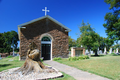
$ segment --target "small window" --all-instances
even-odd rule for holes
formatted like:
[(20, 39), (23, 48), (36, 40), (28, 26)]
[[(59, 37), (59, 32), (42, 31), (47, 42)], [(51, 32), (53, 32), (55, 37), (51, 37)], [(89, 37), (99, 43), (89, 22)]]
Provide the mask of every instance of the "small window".
[(50, 41), (50, 38), (48, 37), (44, 37), (43, 36), (42, 41)]

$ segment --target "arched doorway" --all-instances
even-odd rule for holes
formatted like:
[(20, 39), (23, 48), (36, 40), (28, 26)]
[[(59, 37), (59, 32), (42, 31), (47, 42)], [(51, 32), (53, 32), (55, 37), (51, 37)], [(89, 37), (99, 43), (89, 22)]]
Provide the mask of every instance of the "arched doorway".
[(51, 38), (47, 36), (44, 36), (41, 40), (41, 54), (42, 52), (41, 57), (43, 57), (43, 60), (51, 60)]

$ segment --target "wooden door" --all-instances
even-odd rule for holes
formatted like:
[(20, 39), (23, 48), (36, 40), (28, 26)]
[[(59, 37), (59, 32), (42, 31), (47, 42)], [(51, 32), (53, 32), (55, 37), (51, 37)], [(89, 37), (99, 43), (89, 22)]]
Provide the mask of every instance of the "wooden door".
[(44, 57), (43, 60), (50, 60), (51, 50), (51, 44), (42, 44), (42, 57)]

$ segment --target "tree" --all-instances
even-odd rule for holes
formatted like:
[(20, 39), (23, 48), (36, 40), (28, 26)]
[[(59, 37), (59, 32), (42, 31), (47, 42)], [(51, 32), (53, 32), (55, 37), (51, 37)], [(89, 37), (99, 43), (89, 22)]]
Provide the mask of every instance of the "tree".
[(69, 51), (71, 47), (76, 47), (76, 41), (69, 36), (69, 41), (68, 39), (69, 47)]
[(105, 45), (105, 38), (101, 37), (99, 39), (99, 45), (100, 43), (99, 49), (103, 51), (104, 51)]
[(110, 48), (113, 44), (115, 42), (113, 40), (108, 38), (109, 37), (106, 38), (100, 37), (99, 42), (100, 46), (99, 47), (100, 50), (104, 51), (105, 46), (107, 50), (108, 52)]
[(104, 2), (108, 3), (106, 4), (110, 4), (110, 5), (109, 9), (114, 11), (112, 12), (106, 13), (105, 18), (104, 16), (106, 23), (105, 23), (102, 25), (106, 28), (106, 32), (108, 36), (108, 38), (113, 39), (117, 44), (120, 39), (120, 1), (118, 0), (104, 0)]
[(105, 38), (105, 46), (107, 50), (108, 51), (113, 44), (115, 42), (111, 39), (107, 38)]
[(0, 52), (3, 52), (4, 51), (3, 42), (4, 42), (3, 37), (3, 33), (0, 33)]
[(92, 41), (90, 45), (91, 45), (91, 51), (92, 49), (95, 53), (95, 56), (98, 56), (97, 51), (100, 46), (99, 39), (100, 41), (100, 37), (99, 34), (98, 34), (94, 32), (90, 32), (93, 34), (89, 35), (93, 38), (91, 38), (92, 40), (90, 41)]
[[(90, 46), (92, 41), (91, 40), (92, 37), (90, 36), (93, 32), (94, 33), (93, 29), (91, 28), (89, 22), (87, 25), (83, 22), (85, 21), (82, 21), (81, 26), (80, 28), (79, 26), (80, 32), (81, 34), (79, 38), (77, 38), (77, 44), (78, 42), (77, 46), (80, 47), (81, 45), (87, 48), (89, 51), (91, 47), (92, 46)], [(88, 42), (90, 43), (87, 43)], [(85, 46), (85, 45), (86, 45), (87, 46)]]
[(0, 52), (4, 53), (7, 52), (8, 52), (8, 53), (12, 51), (12, 48), (10, 47), (15, 47), (13, 48), (17, 49), (17, 44), (18, 46), (17, 40), (18, 42), (18, 36), (17, 32), (13, 31), (9, 31), (7, 32), (1, 33), (0, 36)]
[(81, 44), (78, 46), (83, 45), (84, 48), (85, 46), (86, 50), (87, 48), (89, 52), (90, 50), (90, 49), (94, 51), (96, 56), (98, 55), (97, 52), (98, 47), (100, 46), (99, 42), (100, 36), (96, 33), (95, 32), (93, 29), (93, 27), (92, 29), (89, 23), (85, 24), (83, 20), (82, 23), (81, 27), (79, 27), (81, 34), (79, 38), (77, 40), (77, 44)]

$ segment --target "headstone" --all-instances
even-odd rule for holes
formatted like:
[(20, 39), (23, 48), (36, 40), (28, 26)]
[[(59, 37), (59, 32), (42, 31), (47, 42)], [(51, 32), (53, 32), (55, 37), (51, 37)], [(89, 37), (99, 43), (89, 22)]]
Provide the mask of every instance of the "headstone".
[(91, 51), (91, 54), (93, 54), (93, 51)]
[(99, 54), (99, 48), (98, 46), (97, 54)]
[(17, 56), (19, 56), (19, 53), (17, 53)]
[(14, 52), (14, 46), (13, 49), (13, 57), (15, 55)]
[(90, 54), (93, 54), (93, 52), (90, 48)]
[(89, 53), (88, 48), (85, 52), (86, 55), (90, 54)]
[(114, 52), (115, 54), (115, 49)]
[(82, 44), (81, 47), (83, 47)]
[(118, 47), (116, 50), (116, 53), (118, 53)]
[(113, 53), (112, 52), (112, 48), (110, 48), (109, 54)]
[(1, 57), (1, 53), (0, 55), (0, 59), (3, 59)]
[(107, 54), (106, 47), (104, 49), (104, 54)]
[(100, 49), (99, 54), (102, 54), (102, 50), (101, 51)]

